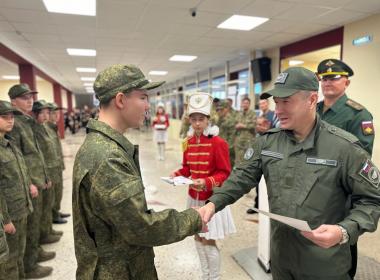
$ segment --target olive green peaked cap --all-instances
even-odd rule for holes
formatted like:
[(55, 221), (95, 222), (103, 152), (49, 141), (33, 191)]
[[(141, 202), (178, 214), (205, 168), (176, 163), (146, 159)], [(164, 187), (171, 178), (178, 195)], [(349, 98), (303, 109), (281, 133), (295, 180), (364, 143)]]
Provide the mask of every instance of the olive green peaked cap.
[(319, 82), (317, 77), (315, 73), (305, 68), (301, 67), (292, 67), (287, 69), (283, 72), (279, 74), (274, 84), (274, 88), (268, 91), (261, 94), (260, 99), (265, 99), (271, 97), (271, 96), (283, 98), (288, 97), (294, 94), (299, 91), (318, 91), (319, 87)]
[(18, 109), (12, 106), (10, 102), (2, 100), (0, 100), (0, 115), (4, 115), (10, 113), (18, 114), (19, 115), (23, 113), (18, 110)]
[(150, 90), (160, 86), (165, 83), (164, 81), (158, 82), (149, 82), (139, 68), (133, 65), (119, 65), (121, 64), (111, 66), (99, 73), (94, 83), (94, 89), (96, 96), (101, 102), (110, 100), (112, 98), (119, 92), (127, 93), (134, 89)]
[(13, 99), (20, 96), (27, 94), (37, 94), (38, 92), (30, 89), (28, 84), (22, 83), (23, 84), (18, 84), (13, 86), (9, 89), (8, 94), (11, 99)]

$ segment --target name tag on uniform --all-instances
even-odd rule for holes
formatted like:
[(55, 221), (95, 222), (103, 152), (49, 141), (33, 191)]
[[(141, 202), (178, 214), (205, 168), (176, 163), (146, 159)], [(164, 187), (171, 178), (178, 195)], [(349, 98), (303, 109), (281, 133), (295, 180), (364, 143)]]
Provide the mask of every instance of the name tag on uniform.
[(280, 153), (267, 150), (262, 150), (261, 153), (261, 155), (267, 156), (279, 159), (283, 159), (284, 157), (284, 155)]
[(332, 166), (336, 167), (337, 165), (337, 160), (324, 159), (314, 158), (307, 158), (306, 161), (306, 163), (310, 164), (323, 165)]

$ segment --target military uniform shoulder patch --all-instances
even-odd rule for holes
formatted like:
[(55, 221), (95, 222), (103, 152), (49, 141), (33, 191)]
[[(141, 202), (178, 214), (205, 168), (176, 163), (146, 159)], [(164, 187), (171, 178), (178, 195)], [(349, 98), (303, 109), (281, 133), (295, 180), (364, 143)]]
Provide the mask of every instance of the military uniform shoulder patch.
[(364, 135), (373, 135), (374, 133), (374, 126), (372, 121), (362, 121), (361, 125), (362, 131)]
[(252, 148), (248, 148), (245, 153), (244, 155), (244, 159), (247, 160), (251, 159), (254, 154), (254, 149)]
[(379, 189), (380, 181), (380, 173), (378, 169), (371, 161), (372, 160), (367, 159), (363, 166), (359, 172), (359, 175), (365, 179), (367, 181), (374, 187), (377, 189), (378, 187)]
[(364, 109), (365, 109), (365, 107), (355, 101), (351, 99), (348, 99), (346, 102), (347, 105), (352, 108), (356, 110), (360, 111)]

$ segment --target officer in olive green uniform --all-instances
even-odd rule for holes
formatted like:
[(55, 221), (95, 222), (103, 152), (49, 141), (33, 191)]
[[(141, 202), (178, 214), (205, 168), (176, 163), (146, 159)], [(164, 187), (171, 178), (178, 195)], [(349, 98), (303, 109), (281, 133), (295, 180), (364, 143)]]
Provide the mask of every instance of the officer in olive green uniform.
[[(36, 91), (32, 91), (27, 84), (18, 84), (10, 88), (8, 94), (13, 105), (20, 110), (23, 111), (23, 115), (16, 115), (13, 130), (8, 134), (12, 138), (11, 142), (20, 150), (24, 157), (33, 186), (37, 187), (39, 192), (46, 188), (48, 182), (48, 178), (46, 172), (43, 157), (36, 141), (34, 131), (36, 123), (34, 119), (28, 115), (32, 109), (33, 99), (33, 95), (38, 93)], [(27, 217), (27, 238), (24, 259), (24, 265), (26, 276), (29, 277), (40, 278), (49, 275), (52, 271), (52, 267), (44, 267), (37, 264), (40, 256), (44, 259), (56, 256), (53, 252), (50, 253), (43, 250), (39, 247), (40, 230), (40, 226), (42, 210), (42, 195), (39, 195), (32, 199), (34, 212)], [(22, 110), (18, 104), (26, 102), (30, 102), (30, 107), (26, 110)]]
[[(353, 76), (354, 72), (349, 66), (340, 60), (332, 59), (326, 59), (319, 64), (317, 70), (321, 79), (322, 91), (325, 97), (323, 101), (319, 102), (317, 106), (317, 111), (319, 115), (324, 121), (343, 129), (351, 133), (357, 137), (364, 148), (371, 156), (372, 154), (375, 132), (374, 134), (373, 118), (370, 112), (365, 109), (362, 105), (348, 98), (344, 90), (349, 86), (350, 82), (349, 77)], [(351, 278), (355, 277), (357, 265), (357, 246), (356, 244), (351, 247), (352, 261), (352, 267), (350, 271)]]
[(318, 66), (318, 73), (321, 78), (322, 87), (322, 91), (324, 95), (324, 100), (318, 103), (317, 107), (317, 111), (322, 120), (345, 130), (351, 133), (357, 137), (365, 150), (370, 154), (372, 154), (374, 139), (375, 135), (373, 123), (373, 118), (371, 114), (366, 108), (355, 101), (349, 99), (345, 93), (345, 89), (349, 86), (350, 81), (347, 79), (354, 74), (352, 69), (342, 61), (334, 59), (325, 59)]
[[(76, 156), (73, 172), (73, 217), (75, 250), (78, 266), (76, 276), (78, 280), (91, 279), (111, 280), (142, 279), (146, 280), (157, 279), (157, 275), (154, 264), (154, 253), (152, 247), (176, 242), (201, 231), (202, 223), (200, 216), (196, 210), (190, 209), (180, 212), (170, 209), (159, 212), (148, 210), (145, 198), (138, 157), (138, 147), (132, 144), (122, 135), (128, 127), (137, 127), (143, 123), (145, 110), (149, 109), (149, 104), (147, 100), (147, 90), (160, 86), (163, 82), (150, 83), (136, 66), (129, 65), (114, 65), (101, 72), (96, 79), (94, 86), (95, 93), (100, 102), (99, 120), (90, 120), (87, 127), (88, 133), (84, 142)], [(111, 114), (113, 124), (108, 123)], [(115, 124), (119, 125), (116, 130)]]
[(236, 120), (235, 113), (232, 113), (231, 108), (227, 100), (223, 100), (219, 103), (218, 108), (218, 118), (217, 125), (219, 128), (219, 136), (224, 139), (228, 143), (230, 155), (230, 158), (231, 166), (234, 166), (235, 162), (235, 152), (234, 145), (236, 129), (235, 130)]
[[(44, 100), (38, 100), (33, 103), (33, 108), (32, 110), (38, 124), (35, 125), (35, 133), (38, 144), (42, 152), (44, 159), (47, 174), (51, 182), (46, 189), (42, 190), (43, 202), (41, 223), (40, 224), (40, 244), (48, 244), (58, 242), (63, 232), (61, 231), (56, 231), (52, 229), (52, 213), (55, 195), (54, 193), (57, 182), (59, 179), (60, 165), (58, 158), (57, 148), (55, 146), (55, 140), (48, 132), (47, 123), (50, 111), (50, 105)], [(41, 114), (44, 116), (38, 116)], [(43, 117), (43, 120), (40, 118)]]
[(242, 106), (244, 107), (241, 111), (237, 113), (236, 118), (236, 123), (235, 127), (236, 131), (234, 146), (235, 150), (235, 164), (240, 164), (243, 160), (244, 154), (248, 147), (250, 147), (255, 139), (256, 134), (255, 130), (256, 124), (256, 115), (254, 111), (250, 110), (250, 99), (245, 97), (242, 101)]
[[(29, 193), (29, 187), (31, 183), (27, 168), (23, 156), (16, 146), (9, 141), (9, 136), (4, 134), (12, 130), (10, 126), (5, 129), (0, 126), (0, 152), (1, 156), (0, 167), (0, 194), (4, 199), (5, 206), (3, 212), (4, 224), (15, 228), (15, 232), (11, 234), (7, 234), (7, 241), (9, 248), (9, 257), (6, 263), (0, 265), (0, 279), (15, 279), (24, 278), (24, 270), (23, 259), (25, 251), (26, 241), (27, 217), (33, 210), (32, 204)], [(13, 114), (21, 115), (22, 113), (6, 101), (0, 101), (0, 116), (8, 119), (13, 118)]]
[[(214, 195), (209, 199), (210, 203), (200, 209), (204, 221), (207, 221), (214, 211), (219, 211), (229, 204), (233, 203), (259, 183), (263, 174), (267, 183), (270, 212), (307, 221), (313, 232), (301, 232), (277, 221), (271, 220), (271, 269), (274, 280), (341, 279), (350, 279), (348, 272), (351, 266), (350, 244), (355, 244), (362, 233), (375, 231), (380, 215), (380, 172), (371, 161), (368, 154), (358, 145), (358, 138), (321, 120), (316, 114), (315, 109), (317, 101), (318, 81), (314, 73), (302, 67), (293, 67), (280, 74), (275, 83), (275, 88), (261, 97), (266, 98), (273, 95), (276, 99), (276, 111), (281, 121), (282, 130), (277, 128), (268, 131), (265, 135), (258, 138), (253, 147), (247, 150), (244, 163), (236, 167), (222, 187), (214, 190)], [(350, 209), (347, 205), (350, 195), (355, 196), (354, 208)]]
[(50, 107), (50, 113), (49, 120), (46, 124), (46, 128), (49, 135), (54, 141), (54, 148), (56, 151), (58, 157), (57, 159), (59, 162), (59, 168), (57, 168), (54, 178), (52, 178), (54, 186), (54, 194), (55, 194), (52, 214), (53, 216), (53, 223), (58, 224), (62, 224), (68, 222), (63, 218), (69, 217), (70, 214), (60, 212), (60, 205), (62, 200), (63, 190), (63, 171), (65, 167), (63, 156), (62, 144), (58, 132), (58, 127), (56, 123), (58, 122), (61, 108), (55, 103), (47, 103)]

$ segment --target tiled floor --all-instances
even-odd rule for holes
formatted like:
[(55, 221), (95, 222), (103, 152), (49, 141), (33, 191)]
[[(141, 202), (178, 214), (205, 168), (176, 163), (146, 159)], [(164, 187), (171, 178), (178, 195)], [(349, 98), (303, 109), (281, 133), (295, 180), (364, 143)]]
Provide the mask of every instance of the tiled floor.
[[(140, 160), (147, 199), (151, 207), (157, 211), (167, 208), (174, 208), (182, 211), (185, 207), (187, 189), (179, 187), (172, 187), (158, 179), (162, 176), (167, 176), (180, 165), (181, 157), (181, 144), (179, 140), (171, 139), (167, 145), (165, 162), (156, 160), (156, 149), (150, 133), (144, 133), (133, 130), (126, 135), (134, 144), (140, 144)], [(222, 279), (244, 280), (251, 278), (236, 264), (231, 255), (244, 248), (257, 245), (257, 215), (248, 215), (244, 212), (252, 203), (255, 192), (250, 193), (231, 206), (237, 229), (237, 233), (218, 243), (222, 256)], [(198, 279), (200, 271), (198, 257), (193, 244), (193, 238), (190, 237), (181, 242), (155, 248), (155, 262), (160, 279), (174, 279), (189, 280)], [(67, 224), (54, 226), (55, 228), (64, 231), (64, 235), (59, 243), (45, 246), (46, 250), (53, 250), (57, 252), (57, 256), (54, 260), (40, 264), (54, 266), (54, 273), (46, 279), (63, 280), (75, 279), (76, 262), (74, 250), (72, 227), (72, 217)], [(62, 212), (71, 212), (71, 179), (73, 162), (77, 151), (84, 138), (84, 130), (73, 136), (68, 133), (63, 143), (66, 168), (64, 175), (64, 193), (62, 205)], [(359, 250), (360, 254), (371, 257), (380, 262), (380, 230), (375, 233), (362, 236), (359, 243)]]

